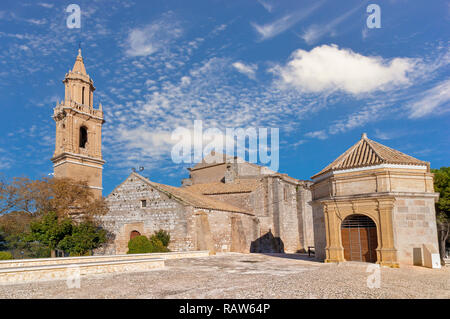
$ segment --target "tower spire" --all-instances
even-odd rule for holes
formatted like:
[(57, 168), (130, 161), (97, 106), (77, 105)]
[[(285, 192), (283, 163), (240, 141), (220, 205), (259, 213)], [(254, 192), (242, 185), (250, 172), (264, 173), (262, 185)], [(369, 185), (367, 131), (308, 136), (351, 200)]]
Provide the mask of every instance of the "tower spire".
[(84, 74), (82, 75), (87, 75), (81, 51), (81, 47), (79, 47), (78, 52), (74, 66), (72, 70), (72, 72), (77, 73)]

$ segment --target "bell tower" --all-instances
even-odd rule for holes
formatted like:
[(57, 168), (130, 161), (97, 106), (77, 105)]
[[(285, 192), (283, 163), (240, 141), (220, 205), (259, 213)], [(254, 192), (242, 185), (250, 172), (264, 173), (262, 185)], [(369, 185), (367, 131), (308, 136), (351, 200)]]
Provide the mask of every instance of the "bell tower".
[(95, 89), (93, 81), (86, 72), (80, 48), (73, 69), (66, 74), (63, 82), (65, 86), (65, 97), (64, 101), (58, 103), (54, 109), (53, 119), (56, 121), (56, 132), (55, 151), (51, 160), (54, 165), (54, 177), (68, 177), (77, 180), (86, 180), (96, 197), (102, 197), (102, 170), (105, 162), (102, 158), (101, 147), (101, 138), (102, 126), (105, 121), (103, 116), (102, 105), (100, 104), (98, 109), (94, 109), (93, 98), (93, 93)]

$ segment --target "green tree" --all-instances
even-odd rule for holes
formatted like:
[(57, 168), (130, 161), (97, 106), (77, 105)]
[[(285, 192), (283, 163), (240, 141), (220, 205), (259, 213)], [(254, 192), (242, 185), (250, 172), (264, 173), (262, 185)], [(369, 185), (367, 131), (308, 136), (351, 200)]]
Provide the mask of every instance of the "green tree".
[(161, 229), (157, 232), (156, 232), (154, 236), (159, 239), (162, 243), (164, 247), (168, 247), (170, 240), (170, 234), (166, 231)]
[(7, 244), (4, 232), (0, 227), (0, 251), (6, 250), (7, 248), (6, 244)]
[(434, 173), (434, 187), (436, 192), (439, 192), (440, 196), (439, 200), (436, 204), (436, 217), (438, 232), (440, 254), (442, 263), (444, 263), (445, 252), (446, 248), (446, 243), (449, 236), (450, 228), (450, 167), (442, 167), (439, 169), (432, 169), (432, 173)]
[(166, 246), (165, 247), (161, 240), (154, 235), (152, 235), (149, 240), (151, 245), (151, 251), (149, 252), (168, 252), (168, 250)]
[[(68, 236), (62, 245), (70, 250), (70, 254), (85, 254), (91, 249), (96, 248), (100, 242), (105, 240), (104, 231), (97, 230), (94, 223), (96, 216), (105, 214), (108, 210), (105, 200), (96, 198), (85, 182), (81, 182), (66, 178), (45, 178), (38, 180), (33, 180), (26, 178), (14, 178), (9, 180), (0, 175), (0, 248), (11, 252), (14, 258), (55, 256), (55, 250), (63, 239)], [(72, 216), (76, 216), (76, 222), (72, 221)]]
[(73, 226), (71, 234), (66, 236), (58, 243), (57, 248), (69, 253), (72, 256), (81, 256), (89, 254), (91, 250), (96, 248), (106, 241), (106, 231), (96, 226), (91, 222), (83, 222)]
[(0, 251), (0, 260), (6, 260), (13, 259), (12, 255), (10, 255), (12, 254), (8, 252), (4, 252)]
[(74, 223), (71, 219), (67, 218), (59, 219), (56, 213), (51, 212), (46, 214), (38, 221), (30, 223), (30, 233), (25, 236), (25, 241), (29, 243), (39, 243), (47, 247), (54, 252), (55, 249), (63, 250), (73, 256), (80, 256), (88, 254), (91, 250), (96, 248), (106, 241), (106, 231), (96, 226), (93, 222), (89, 221)]
[(64, 239), (66, 236), (71, 235), (73, 226), (72, 221), (68, 218), (63, 218), (62, 220), (58, 220), (58, 216), (55, 212), (50, 212), (45, 214), (37, 221), (31, 222), (30, 227), (30, 232), (24, 236), (25, 241), (29, 243), (36, 242), (40, 243), (45, 246), (49, 248), (52, 252), (52, 256), (54, 256), (54, 252), (58, 245), (60, 241)]

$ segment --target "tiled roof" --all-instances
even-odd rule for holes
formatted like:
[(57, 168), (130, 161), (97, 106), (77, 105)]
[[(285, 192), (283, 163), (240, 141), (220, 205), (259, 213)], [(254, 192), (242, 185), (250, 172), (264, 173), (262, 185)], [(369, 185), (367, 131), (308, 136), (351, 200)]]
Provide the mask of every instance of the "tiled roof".
[(354, 145), (321, 171), (313, 176), (311, 177), (313, 178), (333, 170), (340, 170), (354, 168), (384, 164), (424, 165), (428, 166), (430, 163), (422, 161), (381, 144), (367, 138), (366, 134), (363, 134), (360, 140)]
[(229, 183), (219, 183), (221, 182), (214, 183), (210, 183), (196, 184), (182, 188), (189, 191), (205, 195), (221, 194), (238, 193), (245, 193), (254, 191), (261, 184), (260, 180), (252, 179), (247, 180), (237, 180), (233, 182)]
[(206, 168), (212, 166), (228, 163), (236, 162), (237, 161), (237, 157), (224, 154), (216, 152), (213, 151), (202, 159), (202, 161), (198, 163), (194, 166), (194, 167), (187, 169), (191, 171)]
[(214, 200), (208, 197), (198, 193), (190, 191), (185, 188), (181, 188), (162, 184), (153, 182), (142, 176), (136, 173), (131, 173), (133, 174), (153, 187), (165, 193), (168, 193), (172, 196), (185, 203), (195, 208), (206, 209), (235, 212), (248, 214), (253, 215), (244, 209), (225, 203), (220, 201)]

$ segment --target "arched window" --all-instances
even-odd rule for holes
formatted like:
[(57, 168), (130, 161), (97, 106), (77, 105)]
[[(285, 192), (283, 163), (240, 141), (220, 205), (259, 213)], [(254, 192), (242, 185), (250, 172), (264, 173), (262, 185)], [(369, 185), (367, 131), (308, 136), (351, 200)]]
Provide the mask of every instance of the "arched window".
[(83, 126), (81, 127), (80, 128), (79, 146), (81, 148), (85, 148), (88, 140), (88, 135), (87, 128)]
[(85, 91), (85, 87), (82, 87), (82, 104), (84, 105)]

